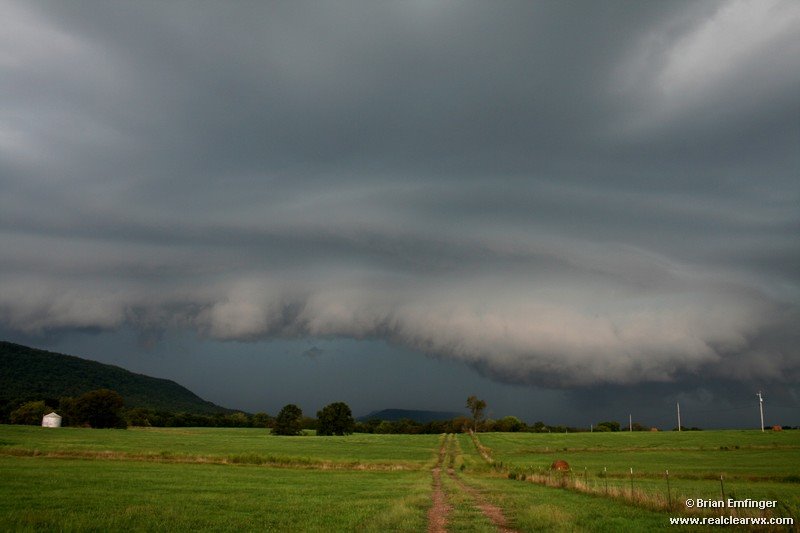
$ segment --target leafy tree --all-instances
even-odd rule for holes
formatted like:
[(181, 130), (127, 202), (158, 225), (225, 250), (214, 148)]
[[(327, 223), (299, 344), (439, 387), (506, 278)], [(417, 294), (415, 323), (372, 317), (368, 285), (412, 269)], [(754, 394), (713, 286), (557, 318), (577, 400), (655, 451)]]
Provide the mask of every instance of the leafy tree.
[(449, 424), (449, 431), (445, 432), (456, 433), (463, 433), (468, 431), (472, 424), (472, 421), (468, 418), (464, 416), (460, 416), (452, 419)]
[(98, 389), (86, 393), (76, 399), (76, 408), (79, 419), (79, 423), (87, 423), (93, 428), (115, 428), (122, 429), (126, 428), (126, 422), (122, 415), (122, 411), (124, 406), (124, 400), (117, 392), (107, 389)]
[(538, 421), (533, 424), (532, 428), (533, 432), (537, 432), (539, 433), (548, 431), (546, 424), (542, 421)]
[(382, 434), (390, 434), (394, 432), (394, 427), (391, 421), (381, 421), (375, 429), (373, 433)]
[(244, 413), (240, 412), (236, 412), (229, 414), (225, 415), (225, 427), (250, 427), (250, 420), (248, 416)]
[(607, 432), (616, 432), (620, 431), (620, 423), (615, 421), (606, 421), (598, 424), (595, 428), (596, 431)]
[(525, 424), (516, 417), (512, 416), (506, 416), (495, 423), (495, 431), (508, 432), (518, 432), (524, 429)]
[(149, 417), (149, 410), (141, 408), (135, 408), (133, 409), (129, 409), (125, 411), (125, 417), (126, 421), (129, 426), (144, 427), (150, 427), (151, 423)]
[(378, 426), (381, 424), (381, 420), (373, 418), (363, 422), (357, 422), (355, 425), (354, 432), (363, 433), (375, 433)]
[(12, 424), (33, 425), (40, 425), (44, 415), (54, 410), (47, 406), (44, 401), (31, 401), (23, 404), (15, 410), (10, 413), (10, 421)]
[(483, 413), (486, 407), (486, 402), (477, 398), (477, 397), (473, 395), (468, 397), (466, 404), (472, 414), (472, 430), (477, 431), (480, 423), (483, 418)]
[(439, 420), (437, 421), (430, 421), (424, 424), (423, 425), (420, 432), (424, 434), (433, 434), (450, 433), (449, 428), (449, 422), (445, 420)]
[(253, 415), (252, 420), (252, 426), (260, 428), (268, 428), (274, 426), (274, 420), (268, 413), (260, 412)]
[(61, 397), (58, 402), (58, 412), (62, 417), (62, 426), (80, 425), (79, 416), (77, 405), (77, 401), (74, 397)]
[(281, 409), (277, 416), (272, 433), (276, 435), (294, 436), (301, 435), (303, 414), (301, 409), (297, 406), (293, 404), (288, 404)]
[(15, 409), (16, 409), (19, 403), (12, 400), (0, 398), (0, 424), (5, 424), (10, 423), (10, 413)]
[(318, 424), (317, 429), (317, 434), (322, 436), (339, 435), (339, 436), (352, 434), (355, 426), (355, 424), (350, 407), (345, 402), (335, 402), (326, 406), (317, 413)]

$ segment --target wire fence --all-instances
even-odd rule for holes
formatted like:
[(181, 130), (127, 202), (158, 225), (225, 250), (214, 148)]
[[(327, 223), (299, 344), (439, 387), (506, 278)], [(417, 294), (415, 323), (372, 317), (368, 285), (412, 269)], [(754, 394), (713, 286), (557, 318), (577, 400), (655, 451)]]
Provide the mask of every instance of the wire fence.
[[(651, 510), (696, 515), (710, 515), (718, 512), (723, 505), (727, 514), (742, 517), (792, 516), (798, 523), (800, 516), (800, 506), (776, 500), (772, 508), (744, 507), (729, 507), (728, 499), (740, 501), (746, 498), (746, 489), (741, 480), (737, 479), (731, 484), (724, 475), (676, 476), (667, 470), (661, 473), (637, 470), (634, 466), (624, 471), (605, 468), (601, 471), (566, 466), (565, 470), (548, 467), (522, 467), (507, 464), (492, 457), (491, 449), (483, 445), (475, 434), (470, 434), (471, 439), (478, 453), (491, 470), (511, 480), (524, 482), (611, 499)], [(800, 482), (797, 476), (788, 474), (783, 481), (790, 483)], [(765, 499), (753, 497), (753, 502)]]

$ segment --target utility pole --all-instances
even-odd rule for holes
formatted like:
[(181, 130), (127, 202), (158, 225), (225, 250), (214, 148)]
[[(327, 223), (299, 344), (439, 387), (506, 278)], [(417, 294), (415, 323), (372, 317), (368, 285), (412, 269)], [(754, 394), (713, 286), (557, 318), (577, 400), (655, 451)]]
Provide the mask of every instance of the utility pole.
[(632, 432), (632, 414), (629, 414), (629, 431)]
[(680, 407), (679, 402), (676, 403), (677, 407), (677, 412), (678, 428), (679, 433), (681, 430), (681, 424)]
[(757, 394), (757, 395), (759, 399), (760, 415), (761, 421), (761, 431), (764, 432), (764, 425), (763, 404), (763, 399), (761, 391), (760, 390)]

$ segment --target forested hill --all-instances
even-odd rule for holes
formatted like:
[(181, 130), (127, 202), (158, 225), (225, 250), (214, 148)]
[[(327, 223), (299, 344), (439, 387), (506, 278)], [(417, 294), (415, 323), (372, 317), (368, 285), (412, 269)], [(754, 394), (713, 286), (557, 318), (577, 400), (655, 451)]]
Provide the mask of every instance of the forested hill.
[(0, 340), (0, 401), (57, 399), (66, 396), (76, 397), (88, 391), (103, 388), (115, 390), (124, 398), (126, 407), (140, 407), (158, 410), (203, 414), (233, 412), (203, 399), (184, 387), (172, 381), (134, 373), (119, 367), (88, 360), (73, 356), (36, 349)]

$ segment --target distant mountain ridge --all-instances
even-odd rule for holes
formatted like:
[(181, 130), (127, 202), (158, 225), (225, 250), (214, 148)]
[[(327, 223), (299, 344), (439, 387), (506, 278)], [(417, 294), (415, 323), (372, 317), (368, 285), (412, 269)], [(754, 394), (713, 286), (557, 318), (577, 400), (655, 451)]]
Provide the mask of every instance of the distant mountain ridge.
[(88, 391), (103, 388), (115, 390), (124, 398), (126, 407), (137, 407), (174, 412), (182, 412), (200, 414), (229, 413), (234, 411), (204, 400), (186, 388), (173, 381), (134, 373), (119, 367), (68, 355), (33, 348), (0, 340), (0, 401), (56, 399), (66, 396), (76, 397)]
[(366, 421), (374, 419), (389, 421), (396, 421), (404, 419), (408, 419), (422, 424), (430, 422), (448, 420), (465, 415), (464, 413), (440, 411), (414, 410), (396, 409), (392, 408), (378, 411), (374, 411), (366, 415), (357, 418), (358, 421)]

